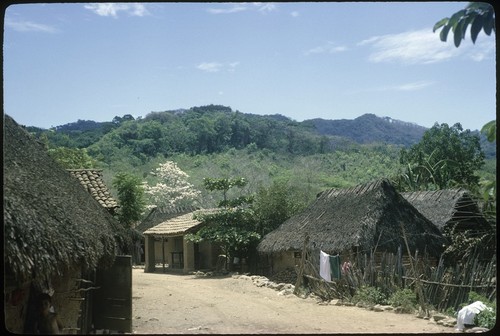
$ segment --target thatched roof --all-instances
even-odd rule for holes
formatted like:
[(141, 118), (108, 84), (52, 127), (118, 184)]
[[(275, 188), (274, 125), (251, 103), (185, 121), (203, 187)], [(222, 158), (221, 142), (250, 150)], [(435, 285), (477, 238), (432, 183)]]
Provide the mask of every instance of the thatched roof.
[(20, 281), (29, 280), (42, 280), (61, 273), (69, 267), (78, 265), (92, 269), (101, 264), (110, 265), (118, 251), (117, 243), (125, 234), (122, 227), (89, 193), (84, 190), (78, 181), (48, 155), (44, 148), (9, 116), (4, 116), (4, 259), (6, 272)]
[(102, 206), (111, 211), (118, 207), (118, 203), (116, 201), (112, 196), (108, 188), (104, 182), (102, 176), (102, 169), (68, 169), (71, 175), (78, 179), (84, 189), (88, 191)]
[(386, 179), (344, 189), (330, 189), (319, 194), (316, 200), (301, 213), (287, 220), (278, 228), (264, 237), (258, 247), (258, 252), (267, 253), (302, 249), (305, 237), (309, 235), (312, 246), (329, 253), (339, 253), (357, 247), (359, 251), (369, 251), (377, 245), (377, 251), (383, 251), (396, 252), (400, 245), (406, 251), (401, 227), (403, 225), (412, 254), (416, 249), (422, 252), (427, 251), (430, 255), (439, 256), (445, 241), (438, 229), (403, 198)]
[(219, 209), (201, 209), (169, 219), (147, 230), (142, 234), (147, 235), (151, 235), (157, 237), (165, 237), (182, 235), (187, 233), (192, 232), (203, 223), (193, 217), (197, 214), (210, 214), (215, 213)]
[(186, 214), (191, 213), (198, 209), (194, 207), (156, 207), (151, 210), (147, 216), (135, 229), (140, 232), (144, 232), (149, 229), (153, 227), (170, 219)]
[(472, 198), (467, 190), (463, 189), (446, 189), (448, 190), (405, 192), (400, 194), (408, 201), (421, 213), (435, 224), (443, 233), (445, 229), (451, 228), (455, 223), (460, 230), (465, 230), (470, 229), (482, 231), (490, 231), (491, 227), (479, 209), (478, 205)]

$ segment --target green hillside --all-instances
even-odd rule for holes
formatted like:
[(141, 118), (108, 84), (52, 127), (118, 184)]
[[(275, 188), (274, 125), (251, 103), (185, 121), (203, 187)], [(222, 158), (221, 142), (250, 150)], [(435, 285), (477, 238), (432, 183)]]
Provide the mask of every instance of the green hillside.
[[(332, 120), (314, 119), (298, 122), (278, 114), (264, 116), (234, 111), (229, 107), (218, 105), (210, 105), (186, 109), (149, 113), (143, 118), (134, 119), (131, 115), (116, 117), (111, 121), (102, 123), (82, 120), (47, 130), (31, 127), (26, 128), (49, 148), (85, 148), (88, 154), (96, 161), (95, 165), (103, 169), (109, 186), (113, 177), (120, 172), (132, 173), (146, 180), (159, 163), (169, 160), (177, 163), (179, 167), (190, 175), (190, 182), (203, 192), (202, 181), (204, 177), (245, 177), (249, 182), (246, 192), (256, 192), (259, 188), (268, 186), (274, 181), (286, 181), (303, 195), (304, 201), (311, 201), (316, 194), (326, 188), (351, 186), (379, 178), (393, 176), (402, 171), (399, 161), (400, 149), (419, 142), (426, 129), (418, 125), (367, 114), (353, 120)], [(496, 147), (484, 140), (481, 145), (487, 147), (486, 153), (491, 161), (496, 155)], [(495, 166), (487, 161), (482, 176), (495, 174)], [(210, 203), (209, 194), (205, 200)]]

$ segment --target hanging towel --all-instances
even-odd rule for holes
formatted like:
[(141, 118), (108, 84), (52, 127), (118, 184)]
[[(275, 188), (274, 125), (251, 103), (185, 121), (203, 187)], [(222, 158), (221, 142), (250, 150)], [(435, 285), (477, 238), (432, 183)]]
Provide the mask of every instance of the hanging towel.
[(320, 251), (320, 275), (323, 279), (327, 281), (331, 281), (331, 271), (330, 266), (329, 255), (322, 251)]
[(330, 267), (331, 273), (331, 279), (340, 279), (341, 277), (341, 263), (340, 256), (338, 255), (334, 256), (329, 256)]

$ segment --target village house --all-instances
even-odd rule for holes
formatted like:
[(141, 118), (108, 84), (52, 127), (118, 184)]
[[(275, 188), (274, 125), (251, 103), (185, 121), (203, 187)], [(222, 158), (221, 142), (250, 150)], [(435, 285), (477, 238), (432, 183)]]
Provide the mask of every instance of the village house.
[(14, 333), (35, 333), (34, 327), (37, 316), (37, 298), (39, 293), (47, 293), (52, 296), (52, 304), (64, 327), (62, 334), (90, 333), (92, 324), (96, 324), (92, 312), (97, 301), (93, 293), (103, 290), (96, 281), (105, 271), (112, 268), (129, 239), (127, 232), (80, 184), (73, 176), (50, 157), (42, 146), (9, 116), (4, 116), (4, 299), (5, 325), (8, 331)]
[(355, 261), (359, 254), (374, 254), (375, 264), (380, 254), (386, 252), (407, 254), (405, 238), (412, 255), (417, 251), (437, 262), (443, 249), (444, 238), (436, 226), (419, 212), (404, 198), (398, 193), (388, 180), (384, 179), (344, 189), (330, 189), (319, 194), (316, 200), (303, 211), (287, 220), (275, 230), (265, 236), (257, 248), (260, 254), (268, 257), (268, 273), (271, 275), (299, 264), (302, 254), (305, 237), (308, 236), (311, 248), (332, 255), (339, 255), (342, 261)]
[(450, 189), (430, 191), (404, 192), (400, 194), (417, 209), (421, 213), (435, 224), (443, 234), (452, 230), (456, 230), (464, 232), (468, 230), (478, 234), (491, 232), (492, 228), (480, 210), (477, 202), (472, 198), (467, 190), (461, 188), (459, 189)]
[(493, 255), (496, 251), (496, 241), (492, 227), (480, 210), (478, 203), (474, 200), (469, 191), (461, 188), (458, 189), (450, 189), (431, 191), (403, 192), (401, 195), (436, 226), (448, 240), (455, 234), (460, 233), (464, 234), (467, 238), (478, 238), (484, 235), (488, 236), (487, 241), (491, 243), (481, 247), (482, 260), (490, 260)]
[[(196, 243), (188, 241), (185, 237), (187, 233), (193, 233), (204, 224), (195, 218), (195, 214), (206, 214), (213, 213), (217, 209), (200, 209), (170, 218), (144, 231), (143, 234), (145, 238), (145, 272), (155, 272), (157, 266), (159, 263), (164, 271), (176, 271), (186, 273), (195, 270), (215, 268), (219, 252), (219, 248), (211, 243), (205, 242)], [(166, 215), (162, 218), (170, 217)]]

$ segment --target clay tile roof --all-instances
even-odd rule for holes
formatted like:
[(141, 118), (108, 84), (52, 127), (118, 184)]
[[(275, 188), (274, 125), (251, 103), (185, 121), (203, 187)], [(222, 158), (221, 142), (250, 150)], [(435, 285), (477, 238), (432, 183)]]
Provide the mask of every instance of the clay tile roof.
[(191, 231), (196, 228), (202, 224), (201, 222), (194, 218), (194, 215), (199, 213), (206, 214), (210, 214), (219, 210), (217, 209), (201, 209), (169, 219), (147, 230), (143, 233), (144, 235), (163, 236), (171, 236), (180, 235)]
[(168, 220), (185, 214), (192, 213), (200, 208), (193, 207), (187, 206), (189, 207), (157, 207), (152, 209), (146, 217), (136, 228), (139, 232), (144, 232), (149, 229), (155, 226)]
[(83, 187), (104, 207), (110, 209), (117, 208), (118, 204), (114, 198), (111, 195), (110, 191), (104, 183), (102, 177), (102, 170), (98, 169), (68, 169), (71, 175), (78, 179)]

